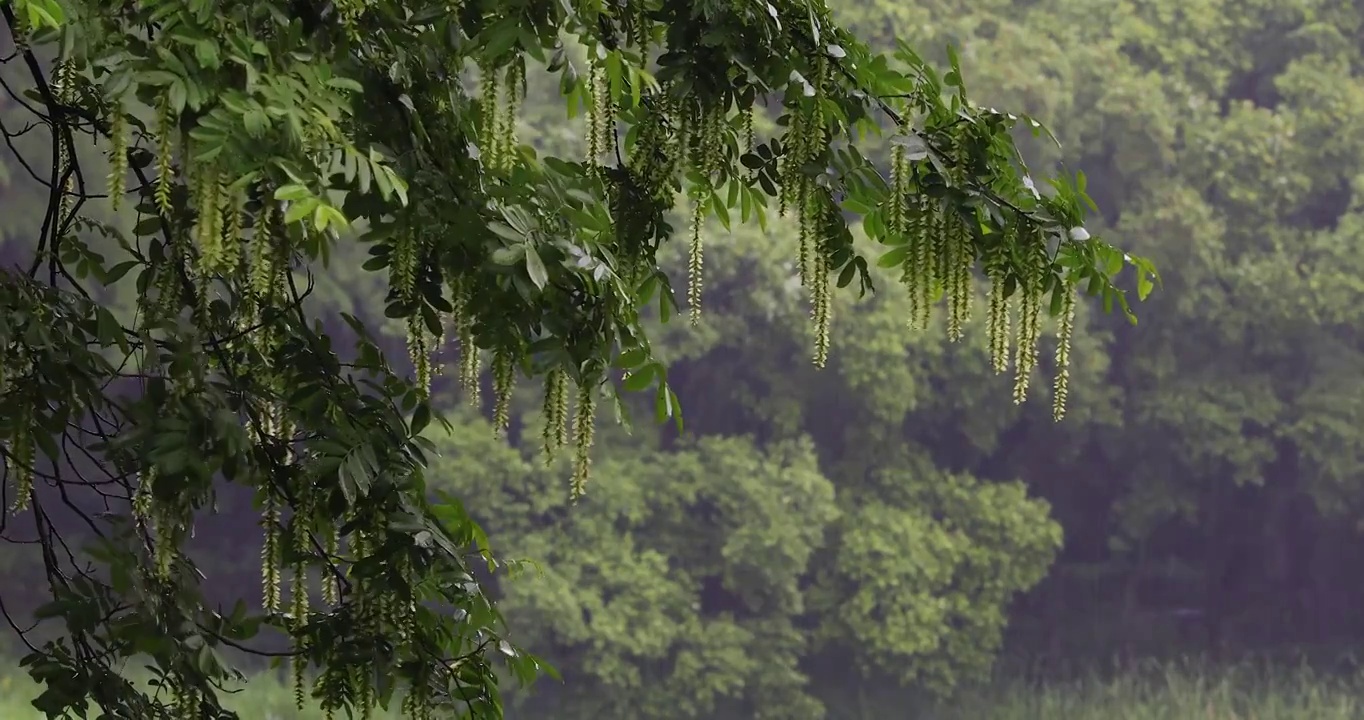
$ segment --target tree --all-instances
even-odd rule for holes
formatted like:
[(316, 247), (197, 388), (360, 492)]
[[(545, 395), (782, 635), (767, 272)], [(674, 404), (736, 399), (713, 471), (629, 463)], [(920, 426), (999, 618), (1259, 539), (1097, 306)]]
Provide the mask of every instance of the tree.
[[(215, 687), (235, 673), (221, 649), (260, 653), (269, 631), (286, 636), (301, 703), (310, 671), (323, 707), (367, 713), (401, 688), (409, 714), (500, 715), (496, 657), (527, 681), (543, 667), (507, 641), (499, 614), (472, 573), (474, 563), (496, 567), (485, 538), (456, 500), (428, 501), (424, 481), (434, 351), (447, 335), (459, 345), (459, 375), (472, 396), (484, 358), (493, 367), (493, 426), (506, 427), (510, 392), (517, 377), (544, 378), (548, 454), (573, 444), (572, 498), (586, 491), (598, 398), (652, 389), (659, 418), (681, 421), (678, 397), (649, 343), (639, 311), (657, 299), (666, 316), (677, 306), (655, 254), (674, 235), (669, 216), (682, 189), (690, 206), (688, 308), (700, 322), (704, 219), (762, 221), (772, 202), (795, 219), (801, 248), (790, 269), (810, 292), (816, 366), (828, 359), (833, 285), (872, 289), (868, 260), (853, 249), (851, 216), (886, 250), (875, 263), (901, 271), (920, 327), (943, 297), (953, 340), (971, 312), (971, 269), (982, 263), (992, 284), (988, 327), (997, 370), (1013, 356), (1020, 402), (1033, 371), (1043, 303), (1062, 319), (1064, 349), (1078, 286), (1131, 314), (1112, 278), (1130, 263), (1143, 298), (1156, 279), (1153, 267), (1086, 232), (1084, 176), (1038, 191), (1009, 134), (1035, 121), (971, 105), (957, 63), (941, 77), (908, 48), (882, 58), (832, 23), (821, 3), (410, 1), (276, 2), (8, 0), (0, 5), (32, 85), (25, 102), (54, 142), (47, 220), (29, 262), (3, 275), (0, 332), (7, 494), (36, 526), (53, 600), (37, 613), (67, 626), (23, 661), (46, 688), (34, 704), (54, 717), (96, 704), (110, 717), (222, 716)], [(254, 492), (265, 532), (262, 613), (208, 607), (193, 562), (178, 551), (229, 487)], [(344, 241), (369, 245), (365, 270), (388, 273), (385, 314), (406, 324), (411, 365), (395, 366), (350, 315), (356, 348), (342, 355), (324, 326), (304, 310), (313, 267)], [(585, 115), (586, 158), (539, 157), (514, 137), (522, 89), (531, 73), (557, 74), (571, 112)], [(64, 505), (87, 523), (96, 572), (66, 549), (53, 512)], [(894, 126), (888, 179), (856, 149), (855, 138), (887, 121)], [(77, 160), (76, 138), (85, 134), (108, 144), (110, 173), (102, 189)], [(84, 203), (103, 197), (138, 214), (130, 235), (83, 213)], [(146, 694), (114, 671), (129, 658), (150, 658), (163, 691)], [(85, 286), (115, 286), (134, 281), (137, 311), (117, 315)], [(769, 139), (748, 132), (758, 104), (781, 106), (780, 132)], [(1056, 387), (1058, 417), (1067, 393), (1063, 350)], [(1020, 304), (1016, 353), (1008, 326), (1013, 301)], [(476, 68), (477, 93), (464, 84)]]
[[(1106, 634), (1083, 639), (1096, 656), (1111, 658), (1117, 640), (1131, 652), (1197, 652), (1204, 633), (1178, 627), (1163, 609), (1203, 608), (1207, 634), (1256, 648), (1293, 642), (1319, 643), (1357, 636), (1360, 587), (1353, 572), (1363, 487), (1358, 481), (1360, 406), (1354, 399), (1363, 347), (1353, 329), (1360, 297), (1358, 256), (1347, 249), (1359, 243), (1364, 86), (1361, 82), (1361, 7), (1345, 0), (1103, 3), (1045, 0), (1002, 9), (994, 4), (831, 2), (836, 16), (865, 39), (884, 27), (905, 28), (907, 42), (929, 47), (953, 38), (970, 69), (975, 100), (1041, 115), (1071, 152), (1066, 159), (1091, 175), (1091, 193), (1104, 211), (1089, 226), (1115, 242), (1177, 269), (1148, 313), (1161, 321), (1130, 328), (1117, 321), (1100, 352), (1115, 359), (1101, 389), (1074, 382), (1076, 396), (1103, 401), (1096, 423), (1074, 413), (1059, 427), (1005, 425), (1006, 444), (964, 461), (1003, 468), (1051, 501), (1056, 518), (1066, 527), (1067, 551), (1029, 607), (1010, 618), (1016, 628), (1046, 604), (1052, 623), (1036, 631), (1049, 644), (1089, 624)], [(950, 378), (953, 388), (975, 383), (967, 376)]]
[[(990, 668), (1009, 597), (1039, 581), (1060, 543), (1060, 528), (1047, 517), (1047, 504), (1027, 497), (1020, 483), (987, 483), (934, 470), (924, 458), (904, 452), (894, 470), (881, 472), (864, 485), (824, 476), (809, 438), (756, 441), (752, 437), (689, 436), (673, 451), (650, 448), (637, 438), (603, 437), (600, 446), (608, 451), (593, 473), (600, 492), (578, 509), (553, 492), (561, 465), (540, 466), (532, 442), (515, 448), (492, 437), (485, 422), (464, 412), (446, 437), (432, 437), (442, 454), (427, 470), (431, 481), (465, 499), (505, 555), (534, 558), (534, 565), (513, 576), (495, 578), (493, 593), (535, 651), (565, 671), (563, 688), (537, 688), (514, 717), (598, 718), (821, 718), (846, 703), (858, 679), (892, 687), (913, 681), (948, 691)], [(540, 413), (527, 407), (513, 423), (533, 432)]]

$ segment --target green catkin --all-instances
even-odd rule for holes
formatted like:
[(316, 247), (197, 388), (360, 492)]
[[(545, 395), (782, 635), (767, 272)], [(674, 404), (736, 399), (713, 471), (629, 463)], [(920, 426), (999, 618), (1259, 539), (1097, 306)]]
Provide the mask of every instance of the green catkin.
[[(69, 133), (64, 125), (58, 125), (61, 129), (58, 133), (59, 137), (55, 138), (58, 147), (57, 162), (59, 177), (63, 178), (59, 197), (57, 218), (59, 223), (65, 223), (71, 209), (74, 195), (74, 173), (69, 172), (72, 160), (69, 150)], [(51, 88), (56, 99), (66, 105), (71, 101), (73, 94), (72, 84), (73, 66), (71, 60), (61, 60), (56, 63), (51, 75)]]
[(888, 235), (894, 238), (905, 238), (908, 232), (907, 215), (909, 201), (908, 178), (908, 167), (903, 146), (895, 144), (892, 151), (890, 191), (886, 201), (885, 223)]
[(352, 42), (359, 43), (362, 39), (362, 31), (361, 18), (364, 8), (364, 0), (339, 0), (336, 4), (338, 8), (338, 14), (347, 36)]
[(33, 488), (34, 444), (32, 436), (32, 430), (28, 421), (29, 414), (26, 408), (20, 408), (10, 449), (9, 471), (13, 479), (13, 488), (15, 495), (10, 510), (16, 514), (28, 509)]
[[(377, 639), (384, 632), (383, 623), (388, 615), (388, 595), (380, 583), (367, 583), (357, 592), (358, 614), (358, 621), (366, 634)], [(375, 668), (371, 665), (363, 662), (357, 667), (358, 675), (353, 681), (356, 703), (359, 707), (361, 718), (370, 719), (375, 703)], [(357, 532), (365, 556), (382, 552), (383, 538), (379, 533), (371, 529)]]
[[(367, 602), (366, 588), (363, 582), (354, 572), (355, 567), (368, 555), (368, 548), (364, 531), (357, 529), (351, 535), (348, 542), (351, 556), (350, 566), (346, 568), (346, 575), (351, 578), (353, 594), (357, 614), (362, 620)], [(356, 519), (355, 512), (348, 512), (346, 516), (346, 523), (351, 523)]]
[(451, 330), (458, 352), (459, 364), (457, 377), (460, 388), (464, 391), (466, 400), (472, 407), (480, 406), (479, 363), (478, 350), (474, 343), (470, 305), (471, 295), (467, 279), (456, 277), (449, 280), (452, 310), (449, 315)]
[(703, 230), (707, 201), (704, 197), (698, 197), (693, 200), (691, 224), (688, 252), (688, 299), (691, 325), (695, 326), (699, 325), (701, 314), (701, 302), (703, 275)]
[(648, 111), (639, 124), (636, 137), (627, 157), (627, 167), (640, 175), (646, 185), (653, 186), (658, 178), (657, 171), (664, 165), (654, 161), (654, 154), (664, 150), (664, 128), (661, 119), (662, 113), (658, 102), (646, 103), (642, 107)]
[(419, 239), (410, 224), (405, 224), (394, 237), (390, 262), (390, 283), (397, 291), (400, 299), (404, 302), (411, 302), (415, 290), (419, 259)]
[(574, 468), (570, 485), (570, 500), (576, 502), (585, 495), (590, 472), (591, 458), (591, 449), (593, 444), (596, 406), (596, 397), (593, 386), (587, 382), (579, 387), (578, 404), (573, 425), (575, 448)]
[(174, 702), (178, 716), (186, 719), (199, 717), (199, 700), (196, 692), (181, 679), (174, 685)]
[(335, 717), (335, 711), (349, 693), (349, 678), (350, 674), (343, 664), (332, 659), (325, 663), (315, 682), (314, 694), (320, 698), (324, 717), (331, 720)]
[[(340, 583), (335, 571), (328, 567), (324, 572), (322, 587), (323, 598), (324, 602), (331, 606), (336, 606), (340, 599)], [(326, 531), (325, 542), (325, 549), (330, 562), (336, 562), (339, 554), (340, 541), (339, 530), (335, 525), (331, 525)]]
[(805, 166), (817, 157), (822, 150), (824, 132), (822, 110), (823, 90), (828, 69), (822, 56), (813, 71), (813, 97), (791, 109), (785, 141), (786, 148), (780, 169), (781, 183), (779, 194), (779, 213), (784, 215), (794, 206), (798, 214), (806, 206), (801, 200), (807, 193), (813, 181), (805, 174)]
[(168, 93), (162, 93), (159, 99), (157, 110), (157, 176), (155, 190), (156, 203), (163, 217), (167, 218), (171, 217), (171, 186), (173, 179), (173, 165), (172, 161), (174, 120)]
[(262, 570), (263, 608), (267, 614), (278, 613), (281, 607), (281, 551), (279, 533), (280, 509), (274, 492), (267, 488), (265, 495), (261, 522), (264, 533), (261, 562)]
[(291, 548), (296, 559), (293, 569), (293, 582), (291, 590), (291, 629), (294, 635), (295, 653), (291, 663), (295, 706), (300, 711), (304, 709), (306, 697), (306, 669), (308, 664), (305, 652), (307, 647), (303, 632), (306, 625), (309, 610), (307, 558), (309, 554), (310, 535), (309, 525), (312, 496), (311, 487), (299, 487), (298, 504), (291, 522)]
[[(212, 267), (212, 273), (217, 273), (230, 265), (229, 259), (230, 253), (225, 242), (223, 242), (225, 213), (224, 209), (228, 199), (226, 179), (220, 168), (214, 166), (210, 180), (215, 186), (212, 191), (212, 198), (210, 206), (206, 210), (209, 214), (206, 232), (210, 233), (216, 246), (217, 256)], [(201, 270), (201, 279), (207, 281), (210, 272), (206, 270)]]
[[(358, 576), (352, 574), (353, 580), (355, 623), (363, 634), (372, 635), (378, 630), (377, 624), (378, 620), (374, 603), (373, 588)], [(372, 667), (361, 661), (359, 665), (351, 666), (351, 671), (343, 681), (352, 692), (355, 706), (359, 709), (362, 717), (368, 714), (373, 701), (374, 688)], [(350, 542), (353, 557), (352, 568), (367, 557), (373, 549), (367, 531), (357, 528)]]
[(108, 191), (113, 211), (117, 212), (121, 207), (126, 188), (125, 181), (128, 168), (127, 157), (126, 115), (121, 103), (113, 102), (110, 109), (110, 136), (111, 140), (110, 163), (108, 178)]
[(691, 325), (698, 326), (701, 318), (701, 302), (703, 286), (703, 236), (704, 222), (712, 190), (709, 182), (723, 161), (723, 115), (718, 109), (703, 110), (700, 119), (700, 132), (689, 159), (692, 171), (706, 179), (693, 190), (693, 210), (688, 257), (688, 299)]
[(410, 720), (416, 720), (420, 714), (418, 707), (419, 700), (416, 688), (412, 687), (402, 701), (401, 710), (402, 714)]
[(724, 109), (720, 107), (713, 107), (703, 113), (701, 122), (702, 134), (697, 145), (700, 155), (693, 164), (702, 174), (711, 180), (724, 169), (726, 155), (725, 139), (727, 126)]
[(820, 368), (824, 368), (827, 362), (831, 340), (832, 303), (830, 279), (830, 269), (829, 253), (822, 249), (817, 255), (814, 261), (816, 265), (814, 295), (815, 299), (812, 317), (815, 328), (815, 349), (813, 363)]
[[(273, 273), (273, 282), (270, 292), (272, 297), (284, 294), (288, 288), (289, 273), (292, 267), (293, 256), (289, 243), (274, 243), (274, 256), (271, 266)], [(278, 220), (278, 207), (271, 213), (272, 225), (270, 237), (274, 237), (273, 233), (279, 229)]]
[(170, 581), (175, 554), (178, 524), (178, 519), (174, 508), (165, 506), (159, 506), (153, 533), (155, 538), (154, 559), (155, 576), (162, 581)]
[(479, 146), (482, 153), (483, 164), (493, 170), (501, 168), (501, 159), (499, 155), (502, 145), (497, 139), (502, 123), (501, 118), (500, 89), (495, 68), (489, 64), (485, 64), (481, 69), (480, 105), (481, 111), (480, 142)]
[[(640, 175), (642, 183), (660, 201), (671, 204), (673, 189), (671, 181), (683, 159), (688, 123), (675, 121), (675, 103), (664, 94), (656, 93), (650, 97), (645, 106), (649, 111), (642, 124), (628, 160), (629, 167)], [(674, 126), (678, 128), (676, 133), (670, 133), (669, 128)]]
[(1017, 342), (1015, 370), (1014, 401), (1018, 405), (1026, 400), (1030, 377), (1036, 366), (1038, 357), (1037, 346), (1040, 336), (1042, 286), (1044, 279), (1042, 264), (1037, 256), (1042, 252), (1040, 232), (1030, 228), (1026, 236), (1028, 261), (1024, 269), (1025, 275), (1020, 289), (1022, 294)]
[(505, 433), (510, 424), (510, 414), (512, 395), (515, 379), (515, 356), (511, 351), (504, 349), (498, 349), (494, 354), (492, 363), (494, 402), (493, 422), (494, 432), (500, 437)]
[(921, 329), (926, 323), (920, 324), (928, 310), (924, 303), (926, 279), (925, 275), (929, 254), (928, 248), (929, 242), (928, 233), (927, 200), (921, 196), (909, 195), (906, 199), (904, 223), (904, 233), (909, 247), (906, 258), (905, 282), (909, 299), (909, 315), (907, 326), (913, 330)]
[(222, 249), (221, 236), (217, 229), (218, 222), (221, 218), (218, 193), (220, 188), (218, 180), (219, 170), (214, 164), (200, 170), (200, 174), (196, 179), (196, 200), (197, 222), (195, 228), (195, 239), (198, 245), (199, 252), (197, 265), (193, 269), (193, 273), (196, 277), (210, 275), (218, 265), (222, 257)]
[(785, 217), (793, 204), (798, 204), (800, 193), (803, 183), (797, 162), (802, 151), (805, 126), (804, 118), (797, 108), (793, 108), (789, 115), (788, 129), (785, 135), (785, 152), (781, 158), (779, 170), (780, 184), (778, 191), (778, 214)]
[(939, 239), (942, 231), (940, 203), (925, 198), (922, 203), (922, 234), (919, 238), (916, 249), (916, 263), (918, 267), (918, 310), (917, 327), (922, 330), (927, 330), (931, 322), (934, 287), (938, 281), (937, 272), (939, 253)]
[(962, 334), (959, 312), (959, 297), (955, 269), (958, 263), (961, 250), (957, 230), (958, 224), (954, 213), (950, 210), (945, 213), (941, 234), (941, 250), (939, 270), (946, 304), (946, 334), (949, 342), (957, 342)]
[[(401, 596), (395, 593), (392, 598), (393, 624), (397, 629), (400, 642), (404, 644), (411, 642), (413, 621), (416, 614), (416, 604), (412, 596)], [(399, 557), (397, 561), (397, 572), (402, 577), (409, 587), (416, 587), (416, 582), (410, 557), (405, 555)]]
[(1068, 394), (1070, 355), (1074, 327), (1076, 307), (1075, 288), (1063, 280), (1058, 280), (1060, 284), (1056, 291), (1061, 293), (1061, 306), (1058, 318), (1057, 340), (1055, 354), (1056, 375), (1054, 381), (1053, 406), (1053, 418), (1058, 423), (1065, 417)]
[(1011, 321), (1011, 299), (1006, 296), (1007, 285), (1005, 262), (1001, 257), (992, 261), (987, 268), (990, 283), (989, 304), (987, 319), (987, 333), (990, 347), (991, 367), (997, 375), (1007, 371), (1010, 362), (1012, 334)]
[(168, 245), (163, 247), (165, 254), (164, 261), (158, 269), (154, 270), (157, 292), (158, 292), (154, 313), (157, 318), (168, 318), (177, 313), (181, 305), (180, 287), (178, 269), (178, 262), (180, 254), (174, 245)]
[[(797, 227), (799, 241), (798, 258), (799, 277), (801, 286), (808, 288), (812, 287), (812, 277), (811, 266), (816, 238), (816, 230), (810, 223), (798, 222)], [(804, 205), (808, 200), (809, 186), (802, 186), (796, 190), (796, 202)]]
[(413, 315), (407, 318), (407, 343), (409, 354), (414, 370), (414, 383), (419, 395), (423, 398), (429, 397), (432, 374), (431, 349), (431, 336), (420, 315)]
[(433, 709), (430, 696), (430, 688), (424, 678), (413, 683), (403, 702), (402, 711), (410, 720), (431, 720)]
[(676, 132), (666, 147), (667, 162), (665, 171), (660, 174), (660, 178), (666, 183), (683, 170), (688, 159), (694, 137), (695, 123), (690, 117), (684, 114), (677, 101), (669, 98), (665, 105), (668, 120), (677, 124)]
[(371, 669), (367, 665), (352, 682), (355, 687), (355, 703), (358, 707), (360, 720), (366, 720), (372, 719), (374, 700), (374, 684)]
[[(934, 267), (933, 297), (940, 301), (946, 300), (951, 293), (951, 270), (954, 258), (952, 256), (950, 222), (953, 210), (945, 204), (939, 204), (935, 216), (935, 224), (931, 237), (934, 247), (933, 253), (936, 261)], [(950, 321), (950, 306), (946, 320)]]
[(549, 371), (546, 377), (543, 408), (544, 426), (542, 430), (542, 440), (546, 465), (551, 464), (555, 458), (557, 452), (564, 444), (567, 419), (567, 373), (561, 369), (556, 368)]
[(568, 422), (570, 406), (570, 399), (568, 391), (568, 379), (566, 375), (561, 381), (562, 388), (557, 397), (556, 401), (557, 405), (556, 413), (563, 420), (558, 423), (556, 429), (558, 447), (566, 447), (570, 441), (570, 423)]
[(648, 59), (652, 37), (652, 23), (648, 14), (649, 10), (647, 1), (640, 0), (629, 4), (628, 16), (622, 20), (626, 30), (626, 45), (637, 49), (642, 57)]
[[(398, 624), (395, 610), (396, 610), (393, 593), (389, 592), (387, 586), (382, 584), (377, 584), (371, 587), (376, 591), (372, 607), (374, 614), (373, 626), (377, 632), (379, 628), (387, 627), (396, 628)], [(380, 544), (376, 542), (376, 547)]]
[(601, 135), (599, 144), (603, 156), (616, 148), (616, 126), (615, 103), (612, 97), (610, 84), (605, 74), (605, 69), (597, 65), (598, 69), (598, 78), (597, 87), (593, 97), (596, 110), (599, 116), (599, 131)]
[(588, 162), (594, 167), (598, 167), (607, 151), (608, 138), (613, 132), (614, 119), (610, 117), (610, 96), (609, 87), (600, 63), (593, 59), (590, 64), (587, 82)]
[[(280, 534), (281, 512), (278, 498), (270, 482), (270, 478), (262, 478), (263, 507), (261, 521), (263, 536), (261, 556), (263, 611), (272, 615), (281, 611), (282, 544)], [(271, 404), (262, 410), (260, 432), (263, 437), (274, 437), (280, 430), (282, 424), (278, 407)]]
[(517, 131), (517, 123), (525, 82), (525, 70), (522, 62), (513, 62), (506, 71), (504, 90), (506, 98), (500, 113), (500, 126), (494, 140), (502, 144), (498, 154), (503, 169), (509, 168), (518, 146)]
[(817, 58), (813, 76), (813, 101), (799, 114), (802, 126), (797, 164), (792, 169), (801, 184), (797, 194), (798, 227), (810, 231), (809, 256), (812, 308), (815, 337), (814, 364), (821, 369), (826, 365), (829, 352), (832, 306), (830, 274), (832, 270), (829, 225), (831, 208), (822, 190), (817, 189), (812, 179), (805, 175), (804, 167), (823, 152), (828, 142), (823, 106), (825, 88), (830, 81), (827, 61), (822, 55)]
[(275, 206), (272, 189), (263, 182), (260, 188), (261, 207), (257, 215), (248, 250), (248, 282), (251, 292), (263, 307), (273, 293), (276, 271), (274, 265), (275, 256), (273, 241)]
[(241, 258), (241, 242), (243, 235), (243, 217), (245, 209), (245, 196), (241, 191), (231, 192), (224, 182), (219, 193), (224, 201), (223, 217), (220, 221), (222, 244), (221, 271), (229, 271), (240, 266)]
[(971, 279), (971, 268), (974, 262), (973, 250), (967, 228), (961, 217), (954, 212), (947, 217), (946, 240), (947, 254), (947, 274), (944, 280), (948, 288), (948, 337), (950, 342), (957, 342), (962, 338), (964, 325), (970, 320), (973, 291)]
[(144, 528), (150, 523), (154, 515), (154, 500), (152, 489), (155, 478), (155, 468), (149, 468), (140, 475), (138, 486), (133, 494), (131, 502), (132, 513), (138, 524)]
[(959, 251), (958, 260), (955, 270), (956, 283), (959, 289), (959, 306), (960, 324), (965, 325), (971, 322), (974, 314), (975, 290), (973, 271), (976, 261), (976, 250), (973, 234), (965, 219), (957, 216), (957, 222), (959, 237)]
[(295, 650), (297, 654), (292, 657), (290, 661), (294, 701), (295, 708), (301, 713), (306, 707), (307, 694), (306, 675), (308, 662), (304, 653), (306, 644), (301, 640), (297, 640)]
[[(756, 142), (753, 122), (754, 118), (754, 111), (751, 106), (740, 110), (741, 131), (744, 143), (744, 150), (745, 154), (754, 152)], [(750, 170), (750, 176), (757, 171)]]
[(479, 351), (474, 342), (472, 319), (470, 315), (471, 294), (466, 281), (461, 280), (454, 283), (452, 288), (453, 306), (452, 318), (458, 343), (460, 367), (459, 372), (459, 383), (465, 394), (467, 402), (474, 407), (481, 406), (480, 365)]

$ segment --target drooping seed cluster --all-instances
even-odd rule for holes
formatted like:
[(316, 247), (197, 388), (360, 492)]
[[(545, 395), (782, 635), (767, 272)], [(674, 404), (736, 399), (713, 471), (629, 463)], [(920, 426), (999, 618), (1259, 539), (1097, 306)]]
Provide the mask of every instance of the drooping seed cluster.
[(107, 179), (108, 191), (113, 211), (119, 212), (125, 191), (125, 181), (128, 170), (127, 145), (126, 112), (118, 103), (110, 111), (110, 165)]
[(503, 71), (486, 64), (482, 68), (480, 107), (482, 114), (481, 137), (484, 143), (481, 147), (483, 163), (488, 170), (501, 173), (511, 167), (518, 143), (516, 125), (525, 90), (525, 66), (522, 61), (510, 63)]
[[(971, 321), (976, 291), (972, 270), (978, 260), (983, 260), (985, 278), (989, 283), (986, 333), (992, 370), (1004, 374), (1014, 362), (1014, 403), (1025, 402), (1031, 377), (1038, 364), (1038, 345), (1042, 332), (1042, 300), (1050, 284), (1059, 295), (1060, 304), (1052, 414), (1059, 421), (1064, 415), (1068, 391), (1068, 370), (1075, 309), (1074, 288), (1063, 278), (1050, 276), (1050, 263), (1041, 229), (1020, 219), (1006, 226), (998, 244), (982, 250), (966, 216), (921, 191), (903, 145), (896, 145), (892, 152), (888, 202), (884, 210), (887, 233), (892, 242), (906, 245), (900, 278), (909, 295), (909, 327), (922, 331), (930, 326), (933, 306), (939, 297), (945, 298), (947, 338), (954, 343), (964, 338), (964, 326)], [(1019, 247), (1024, 258), (1020, 268), (1013, 265), (1009, 253)], [(1018, 305), (1017, 337), (1012, 322), (1014, 303)]]
[(589, 63), (589, 70), (586, 89), (588, 98), (587, 119), (587, 127), (588, 159), (594, 169), (599, 170), (609, 148), (615, 148), (616, 115), (610, 87), (603, 64), (598, 56), (597, 47), (589, 49), (593, 56)]
[(544, 418), (543, 436), (543, 446), (546, 463), (552, 462), (558, 450), (569, 443), (569, 427), (568, 418), (570, 405), (568, 395), (568, 377), (564, 370), (556, 368), (548, 373), (545, 380), (545, 389), (542, 413)]

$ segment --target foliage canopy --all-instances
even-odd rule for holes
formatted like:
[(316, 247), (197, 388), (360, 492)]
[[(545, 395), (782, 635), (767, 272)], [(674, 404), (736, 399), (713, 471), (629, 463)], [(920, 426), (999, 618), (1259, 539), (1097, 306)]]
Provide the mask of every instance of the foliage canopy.
[[(497, 567), (481, 532), (454, 498), (429, 502), (422, 473), (431, 445), (420, 435), (434, 417), (427, 396), (440, 344), (455, 339), (460, 379), (475, 399), (485, 361), (491, 368), (494, 427), (506, 427), (510, 392), (517, 378), (544, 378), (547, 454), (574, 445), (573, 498), (585, 492), (598, 398), (651, 389), (659, 420), (681, 420), (678, 398), (644, 331), (641, 311), (656, 301), (665, 320), (677, 310), (670, 279), (657, 262), (681, 193), (688, 222), (688, 310), (701, 322), (703, 222), (764, 222), (773, 208), (794, 218), (801, 246), (789, 269), (809, 291), (817, 366), (828, 359), (833, 286), (872, 289), (870, 263), (899, 271), (912, 303), (910, 326), (928, 328), (931, 306), (945, 299), (947, 334), (957, 340), (971, 315), (971, 273), (980, 264), (992, 284), (987, 324), (996, 372), (1013, 366), (1020, 403), (1035, 368), (1043, 307), (1061, 318), (1055, 415), (1064, 412), (1068, 340), (1078, 287), (1132, 314), (1113, 278), (1130, 263), (1143, 298), (1157, 281), (1153, 267), (1086, 232), (1084, 176), (1035, 185), (1009, 133), (1036, 121), (970, 104), (957, 62), (941, 77), (906, 46), (884, 58), (832, 23), (822, 2), (547, 1), (543, 0), (279, 2), (8, 0), (0, 6), (33, 86), (20, 100), (52, 137), (49, 211), (30, 263), (0, 278), (0, 406), (8, 498), (35, 521), (54, 601), (39, 614), (65, 620), (66, 635), (35, 648), (24, 662), (47, 689), (34, 703), (53, 717), (97, 703), (109, 717), (222, 717), (216, 686), (234, 674), (222, 648), (265, 652), (251, 642), (267, 630), (286, 634), (300, 698), (311, 671), (324, 708), (367, 714), (400, 690), (411, 717), (501, 715), (495, 659), (528, 681), (543, 667), (505, 640), (500, 616), (474, 576), (474, 563)], [(207, 607), (194, 564), (179, 551), (226, 481), (254, 491), (265, 535), (262, 613)], [(389, 275), (386, 315), (407, 323), (410, 369), (390, 363), (354, 317), (355, 350), (344, 353), (302, 306), (314, 267), (342, 241), (369, 245), (368, 270)], [(585, 116), (586, 158), (541, 157), (516, 140), (517, 115), (528, 73), (557, 74), (571, 115)], [(110, 508), (89, 518), (98, 572), (66, 552), (48, 510), (78, 491)], [(78, 137), (91, 135), (109, 149), (108, 182), (98, 183), (76, 158)], [(120, 662), (149, 657), (165, 689), (149, 695), (117, 676)], [(890, 124), (894, 160), (881, 170), (856, 149), (857, 139)], [(85, 206), (103, 197), (138, 214), (132, 234), (93, 218)], [(136, 310), (116, 314), (100, 297), (126, 277), (136, 288)], [(752, 114), (765, 106), (778, 114), (775, 136), (755, 134)], [(856, 220), (881, 250), (870, 262), (853, 246)]]

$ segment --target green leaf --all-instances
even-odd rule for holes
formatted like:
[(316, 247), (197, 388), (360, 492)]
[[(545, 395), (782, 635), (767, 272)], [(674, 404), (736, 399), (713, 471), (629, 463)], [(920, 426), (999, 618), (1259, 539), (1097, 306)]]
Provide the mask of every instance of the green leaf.
[(622, 387), (627, 391), (636, 392), (646, 389), (653, 381), (656, 375), (656, 370), (654, 364), (649, 364), (632, 371), (625, 377), (622, 383)]
[(422, 401), (417, 406), (414, 412), (411, 424), (411, 434), (415, 436), (420, 434), (429, 424), (432, 418), (431, 408), (428, 401)]
[(488, 224), (488, 229), (503, 239), (519, 244), (525, 242), (525, 235), (515, 230), (506, 224), (494, 221)]
[(309, 216), (315, 211), (319, 204), (319, 200), (313, 197), (309, 197), (292, 203), (289, 207), (284, 216), (284, 220), (285, 224), (298, 222)]
[(537, 251), (530, 245), (525, 246), (525, 256), (527, 272), (531, 280), (538, 289), (542, 290), (546, 287), (548, 280), (548, 273), (543, 261)]
[(635, 347), (625, 351), (619, 354), (614, 363), (616, 367), (624, 369), (632, 369), (637, 367), (644, 363), (649, 357), (647, 349), (640, 347)]
[(112, 285), (120, 280), (134, 267), (140, 265), (139, 261), (133, 260), (129, 260), (120, 263), (114, 266), (107, 271), (104, 276), (103, 281), (106, 285)]
[(498, 248), (492, 252), (490, 259), (493, 263), (505, 267), (512, 267), (521, 262), (526, 255), (526, 245), (522, 244), (517, 244), (512, 246)]
[(877, 262), (878, 267), (885, 268), (893, 268), (902, 266), (907, 260), (912, 249), (912, 245), (904, 244), (893, 248), (881, 256)]
[(842, 288), (850, 285), (856, 274), (857, 266), (854, 262), (848, 262), (843, 268), (837, 280), (837, 287)]
[(276, 200), (292, 202), (312, 198), (314, 194), (306, 187), (299, 184), (286, 184), (276, 189), (273, 196)]

